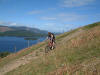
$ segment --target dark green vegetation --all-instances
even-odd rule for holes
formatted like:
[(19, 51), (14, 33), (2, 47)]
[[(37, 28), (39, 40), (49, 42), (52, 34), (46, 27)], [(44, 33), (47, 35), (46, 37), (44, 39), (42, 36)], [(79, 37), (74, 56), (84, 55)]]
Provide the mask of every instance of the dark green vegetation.
[(7, 56), (11, 53), (9, 52), (0, 52), (0, 57), (2, 58)]
[[(28, 56), (28, 54), (35, 53), (35, 55), (29, 62), (24, 65), (20, 65), (20, 66), (12, 70), (7, 72), (6, 75), (99, 75), (100, 73), (100, 23), (96, 23), (99, 25), (92, 24), (90, 24), (95, 26), (90, 26), (88, 27), (90, 28), (86, 29), (88, 26), (86, 27), (82, 27), (72, 31), (68, 32), (67, 32), (56, 37), (56, 41), (57, 45), (56, 44), (56, 49), (55, 49), (51, 51), (47, 54), (44, 53), (44, 47), (46, 46), (46, 42), (41, 43), (34, 46), (33, 46), (27, 50), (23, 50), (22, 52), (18, 53), (15, 54), (14, 57), (9, 56), (9, 57), (2, 59), (4, 60), (0, 62), (0, 68), (1, 68), (5, 65), (6, 65), (11, 62), (24, 56), (28, 57)], [(30, 56), (29, 56), (30, 59), (32, 57)], [(23, 60), (24, 62), (24, 59)]]

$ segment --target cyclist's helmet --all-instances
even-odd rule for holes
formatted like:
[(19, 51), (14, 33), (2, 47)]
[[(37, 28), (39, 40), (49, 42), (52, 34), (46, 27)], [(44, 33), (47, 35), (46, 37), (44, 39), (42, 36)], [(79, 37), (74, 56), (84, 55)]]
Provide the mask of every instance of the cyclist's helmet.
[(48, 32), (48, 35), (52, 34), (50, 33), (52, 32)]

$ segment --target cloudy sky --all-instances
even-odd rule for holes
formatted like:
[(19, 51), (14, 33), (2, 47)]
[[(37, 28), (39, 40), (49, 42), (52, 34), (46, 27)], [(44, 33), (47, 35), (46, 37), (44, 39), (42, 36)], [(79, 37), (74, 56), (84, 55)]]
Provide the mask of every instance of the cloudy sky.
[(54, 32), (58, 32), (67, 31), (71, 29), (75, 28), (92, 23), (100, 21), (100, 0), (0, 0), (0, 25), (18, 26), (25, 26), (39, 28), (45, 30), (51, 31)]

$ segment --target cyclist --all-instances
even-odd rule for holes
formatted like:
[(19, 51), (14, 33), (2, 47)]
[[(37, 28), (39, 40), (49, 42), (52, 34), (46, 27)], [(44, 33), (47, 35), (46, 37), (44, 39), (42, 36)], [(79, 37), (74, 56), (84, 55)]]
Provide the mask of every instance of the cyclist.
[(48, 35), (49, 45), (51, 49), (54, 49), (55, 43), (55, 37), (53, 33), (49, 32), (48, 31)]

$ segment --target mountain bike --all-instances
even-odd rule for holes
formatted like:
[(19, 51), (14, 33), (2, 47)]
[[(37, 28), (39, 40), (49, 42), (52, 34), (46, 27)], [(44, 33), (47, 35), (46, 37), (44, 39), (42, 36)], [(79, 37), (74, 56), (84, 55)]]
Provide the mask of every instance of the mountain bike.
[(55, 49), (55, 44), (54, 46), (52, 42), (48, 42), (48, 44), (45, 48), (45, 53), (47, 53), (51, 50)]

